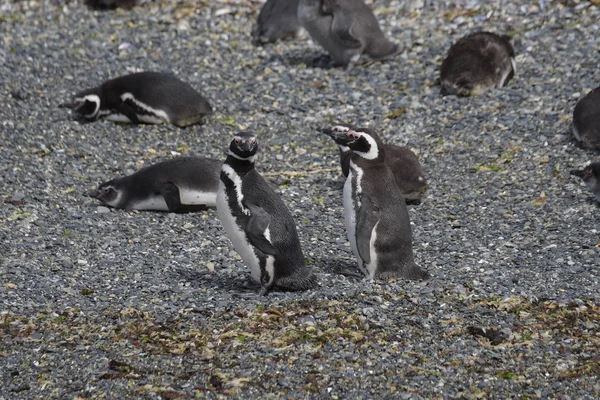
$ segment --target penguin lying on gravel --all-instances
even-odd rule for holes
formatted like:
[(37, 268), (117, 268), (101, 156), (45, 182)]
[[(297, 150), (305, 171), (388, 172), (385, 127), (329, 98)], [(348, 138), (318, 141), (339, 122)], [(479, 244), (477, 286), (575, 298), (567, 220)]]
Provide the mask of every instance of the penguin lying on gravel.
[(119, 7), (127, 9), (130, 9), (139, 4), (141, 0), (86, 0), (86, 5), (92, 8), (105, 9), (114, 9)]
[(160, 124), (164, 122), (171, 123), (179, 127), (184, 127), (202, 122), (205, 117), (213, 113), (212, 107), (206, 99), (189, 85), (183, 82), (173, 75), (168, 73), (152, 72), (141, 72), (119, 77), (105, 82), (99, 86), (79, 92), (74, 97), (70, 103), (61, 104), (61, 107), (70, 108), (77, 114), (88, 120), (96, 120), (103, 117), (116, 122), (131, 123), (137, 124), (142, 123)]
[(301, 25), (308, 31), (314, 41), (320, 44), (330, 55), (336, 64), (351, 69), (358, 63), (373, 60), (381, 60), (395, 55), (398, 51), (398, 46), (386, 38), (379, 26), (378, 22), (369, 6), (365, 4), (363, 0), (300, 0), (297, 14)]
[(252, 30), (253, 43), (257, 45), (274, 42), (280, 39), (293, 38), (297, 36), (301, 28), (297, 15), (297, 12), (299, 0), (268, 0), (263, 6), (258, 16), (257, 21)]
[(265, 295), (273, 288), (297, 291), (316, 287), (317, 279), (311, 268), (306, 265), (292, 216), (281, 199), (264, 179), (254, 168), (254, 158), (259, 146), (255, 136), (247, 132), (241, 132), (236, 135), (231, 142), (221, 171), (219, 191), (217, 197), (217, 211), (224, 228), (234, 247), (250, 270), (254, 280), (260, 283), (262, 287), (260, 294)]
[(574, 109), (572, 127), (572, 131), (577, 140), (585, 147), (593, 149), (600, 149), (600, 87), (598, 87), (579, 100)]
[(96, 198), (106, 205), (114, 208), (176, 212), (193, 212), (203, 210), (209, 207), (216, 207), (216, 200), (219, 183), (219, 176), (222, 164), (220, 160), (197, 157), (181, 157), (158, 163), (145, 167), (131, 175), (106, 182), (102, 184), (96, 189), (86, 193), (90, 197)]
[[(424, 173), (416, 155), (409, 148), (388, 144), (384, 144), (385, 156), (385, 164), (390, 168), (394, 175), (396, 183), (400, 189), (403, 196), (407, 204), (419, 204), (424, 196), (428, 186)], [(344, 138), (338, 138), (333, 134), (334, 130), (344, 129), (345, 127), (338, 126), (333, 129), (327, 128), (321, 128), (319, 131), (328, 135), (335, 141), (339, 148), (340, 152), (340, 162), (343, 175), (347, 177), (349, 173), (349, 167), (351, 158), (353, 153), (350, 148), (343, 144), (347, 140)]]
[(580, 178), (584, 181), (588, 188), (593, 194), (596, 201), (600, 203), (600, 162), (596, 162), (591, 164), (587, 166), (582, 170), (573, 170), (569, 173)]
[(452, 46), (442, 64), (440, 74), (440, 82), (444, 93), (455, 94), (461, 96), (478, 95), (492, 88), (500, 88), (506, 85), (516, 72), (515, 52), (509, 36), (502, 36), (488, 32), (476, 32), (460, 39)]
[(346, 127), (334, 127), (331, 132), (336, 141), (350, 148), (353, 153), (350, 162), (349, 174), (346, 181), (343, 194), (345, 222), (348, 238), (352, 249), (357, 258), (359, 269), (370, 279), (381, 279), (402, 278), (420, 280), (429, 278), (429, 274), (415, 264), (412, 248), (412, 235), (409, 217), (405, 202), (392, 172), (385, 162), (385, 152), (383, 144), (378, 136), (373, 130), (366, 128), (351, 130)]

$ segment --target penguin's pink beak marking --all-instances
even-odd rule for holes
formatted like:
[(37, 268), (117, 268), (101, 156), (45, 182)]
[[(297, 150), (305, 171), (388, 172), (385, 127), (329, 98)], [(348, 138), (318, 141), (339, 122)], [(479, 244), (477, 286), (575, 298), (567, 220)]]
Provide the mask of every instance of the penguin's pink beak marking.
[(358, 133), (352, 130), (350, 130), (346, 132), (346, 135), (350, 138), (354, 139), (355, 140), (359, 138), (361, 136)]

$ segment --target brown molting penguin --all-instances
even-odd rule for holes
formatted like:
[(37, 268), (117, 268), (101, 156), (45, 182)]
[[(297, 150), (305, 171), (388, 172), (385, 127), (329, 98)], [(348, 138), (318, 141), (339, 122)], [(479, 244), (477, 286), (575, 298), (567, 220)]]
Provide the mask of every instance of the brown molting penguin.
[(292, 38), (296, 37), (301, 29), (297, 14), (299, 0), (267, 0), (260, 12), (252, 31), (253, 43), (257, 45), (274, 42), (281, 39)]
[(600, 162), (590, 164), (581, 170), (574, 170), (570, 171), (570, 174), (581, 178), (588, 188), (593, 194), (596, 201), (600, 203)]
[(440, 82), (445, 93), (463, 96), (478, 95), (492, 88), (500, 88), (506, 85), (516, 72), (515, 52), (509, 36), (502, 36), (488, 32), (476, 32), (462, 38), (452, 45), (442, 64), (440, 74)]

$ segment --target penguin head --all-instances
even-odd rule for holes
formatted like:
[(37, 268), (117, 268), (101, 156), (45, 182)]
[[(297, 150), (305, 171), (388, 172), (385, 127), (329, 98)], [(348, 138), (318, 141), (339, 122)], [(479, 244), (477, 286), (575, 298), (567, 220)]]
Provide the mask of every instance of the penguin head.
[(235, 135), (230, 144), (227, 154), (241, 160), (249, 161), (253, 161), (255, 155), (258, 150), (258, 143), (255, 135), (248, 132), (241, 132)]
[(339, 129), (334, 132), (334, 139), (338, 145), (344, 145), (348, 147), (356, 154), (362, 158), (369, 160), (376, 160), (383, 161), (384, 156), (383, 151), (383, 145), (377, 134), (372, 130), (368, 128), (357, 128), (354, 130), (348, 129), (345, 127), (335, 127)]
[(97, 94), (97, 90), (94, 88), (79, 93), (75, 95), (70, 103), (61, 104), (60, 107), (70, 108), (73, 111), (87, 119), (95, 119), (99, 116), (101, 104), (100, 96)]
[(346, 144), (347, 140), (345, 135), (350, 129), (349, 127), (342, 125), (337, 125), (331, 128), (317, 128), (318, 131), (327, 135), (332, 138), (342, 152), (350, 151), (350, 148)]
[(100, 185), (97, 189), (87, 192), (86, 195), (99, 200), (103, 203), (112, 207), (116, 207), (120, 201), (122, 196), (121, 192), (115, 184), (113, 180)]
[(576, 176), (582, 179), (586, 183), (591, 180), (600, 180), (600, 163), (595, 163), (585, 167), (583, 170), (571, 170), (570, 173), (571, 175)]

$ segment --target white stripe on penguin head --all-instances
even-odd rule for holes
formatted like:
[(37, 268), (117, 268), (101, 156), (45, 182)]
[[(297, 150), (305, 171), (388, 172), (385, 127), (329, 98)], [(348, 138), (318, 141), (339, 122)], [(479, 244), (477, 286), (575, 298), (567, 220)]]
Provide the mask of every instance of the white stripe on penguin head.
[(379, 152), (378, 146), (375, 140), (372, 136), (367, 133), (363, 132), (355, 132), (360, 136), (366, 139), (370, 146), (369, 150), (367, 152), (357, 151), (353, 151), (360, 156), (366, 159), (371, 160), (378, 158)]

